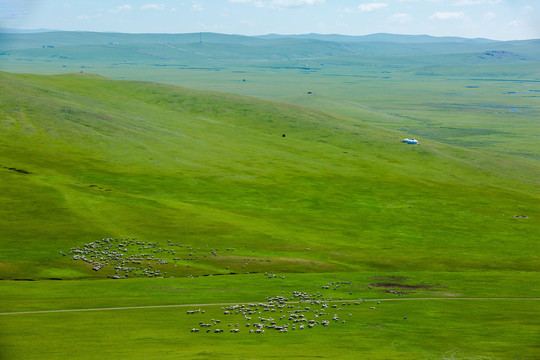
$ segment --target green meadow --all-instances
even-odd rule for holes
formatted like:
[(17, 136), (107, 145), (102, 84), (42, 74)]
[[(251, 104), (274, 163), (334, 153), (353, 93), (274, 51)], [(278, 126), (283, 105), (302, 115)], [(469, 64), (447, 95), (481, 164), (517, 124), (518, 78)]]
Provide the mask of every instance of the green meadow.
[[(214, 34), (156, 35), (47, 33), (3, 35), (0, 62), (0, 254), (0, 359), (114, 358), (159, 359), (178, 358), (215, 359), (315, 358), (374, 359), (533, 359), (539, 357), (540, 244), (540, 125), (540, 77), (537, 41), (501, 42), (389, 37), (365, 39), (253, 38)], [(262, 316), (289, 330), (250, 332)], [(224, 308), (262, 303), (247, 317)], [(306, 329), (292, 328), (295, 310), (306, 316)], [(208, 333), (198, 325), (219, 319)], [(402, 143), (404, 137), (419, 139), (419, 146)], [(272, 297), (288, 298), (283, 304), (270, 302)], [(317, 324), (308, 329), (308, 316)], [(313, 300), (324, 299), (325, 308)]]

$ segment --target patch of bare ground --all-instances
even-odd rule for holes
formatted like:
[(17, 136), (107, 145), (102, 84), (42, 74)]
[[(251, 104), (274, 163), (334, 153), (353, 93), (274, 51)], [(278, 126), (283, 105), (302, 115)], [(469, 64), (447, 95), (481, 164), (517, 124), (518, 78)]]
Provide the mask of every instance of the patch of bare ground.
[(412, 289), (427, 289), (433, 287), (430, 285), (423, 285), (425, 284), (415, 285), (400, 284), (394, 283), (371, 283), (370, 286), (375, 287), (395, 288)]
[(327, 263), (310, 259), (301, 258), (283, 257), (276, 257), (272, 259), (275, 259), (276, 261), (291, 262), (310, 263), (318, 265), (323, 265), (327, 264)]
[(463, 296), (463, 294), (455, 293), (441, 292), (443, 293), (438, 293), (439, 295), (447, 297), (459, 297)]
[(402, 276), (376, 276), (368, 278), (370, 279), (368, 280), (377, 281), (369, 284), (370, 288), (379, 288), (383, 291), (388, 293), (392, 293), (398, 295), (402, 295), (414, 293), (416, 292), (412, 290), (431, 290), (435, 288), (444, 288), (444, 286), (440, 284), (427, 284), (423, 283), (419, 284), (407, 284), (405, 283), (409, 278)]
[(374, 276), (367, 278), (372, 281), (383, 282), (393, 282), (400, 283), (405, 281), (408, 280), (408, 277), (402, 276)]

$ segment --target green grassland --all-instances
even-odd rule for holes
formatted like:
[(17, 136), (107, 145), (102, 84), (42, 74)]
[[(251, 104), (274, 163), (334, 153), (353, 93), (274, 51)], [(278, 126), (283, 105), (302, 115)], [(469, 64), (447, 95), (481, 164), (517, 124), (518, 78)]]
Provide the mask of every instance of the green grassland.
[(540, 47), (537, 40), (511, 41), (503, 42), (480, 39), (438, 38), (378, 34), (364, 37), (310, 36), (292, 38), (278, 37), (250, 37), (207, 33), (201, 34), (120, 34), (54, 32), (38, 34), (1, 34), (0, 70), (49, 74), (82, 72), (96, 73), (114, 79), (140, 80), (165, 83), (191, 88), (228, 92), (301, 105), (358, 118), (370, 123), (447, 143), (491, 151), (516, 154), (539, 159), (537, 142), (540, 135), (536, 121), (538, 112)]
[[(197, 42), (196, 36), (152, 38), (125, 36), (117, 46), (105, 34), (81, 45), (67, 35), (53, 49), (40, 47), (59, 37), (49, 34), (49, 38), (34, 38), (34, 48), (4, 44), (0, 76), (0, 288), (0, 358), (131, 358), (258, 359), (262, 358), (471, 359), (531, 359), (539, 356), (540, 312), (539, 244), (540, 222), (540, 147), (537, 56), (531, 44), (475, 42), (449, 46), (420, 44), (420, 54), (408, 54), (411, 45), (399, 45), (402, 57), (388, 55), (392, 46), (375, 43), (331, 43), (302, 39), (254, 39), (212, 35), (219, 46)], [(291, 298), (295, 291), (324, 295), (340, 307), (330, 310), (344, 320), (302, 331), (250, 333), (243, 318), (223, 314), (222, 304), (258, 303), (277, 295)], [(124, 255), (95, 272), (98, 252), (108, 246)], [(226, 333), (193, 333), (189, 330), (211, 319), (221, 319)], [(182, 307), (90, 311), (8, 314), (15, 312), (156, 306), (187, 305)], [(521, 55), (501, 54), (482, 60), (479, 54), (501, 48)], [(403, 144), (401, 138), (414, 136), (421, 140), (419, 147)], [(93, 262), (72, 259), (81, 248)], [(228, 324), (240, 323), (239, 334), (230, 333)], [(18, 73), (72, 73), (53, 76), (22, 74)], [(137, 268), (131, 271), (115, 271), (115, 265)], [(206, 313), (186, 314), (201, 307)], [(237, 58), (239, 47), (247, 56)], [(149, 279), (148, 269), (159, 274)], [(114, 274), (128, 277), (112, 281)]]

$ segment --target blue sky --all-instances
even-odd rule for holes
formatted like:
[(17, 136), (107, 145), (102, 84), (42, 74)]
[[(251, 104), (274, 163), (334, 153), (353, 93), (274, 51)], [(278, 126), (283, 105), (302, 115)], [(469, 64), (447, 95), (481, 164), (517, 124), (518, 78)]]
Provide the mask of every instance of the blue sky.
[(540, 1), (536, 0), (148, 0), (144, 1), (128, 0), (0, 0), (0, 26), (5, 28), (107, 31), (138, 33), (164, 33), (217, 32), (231, 34), (258, 35), (271, 33), (288, 34), (310, 33), (360, 35), (382, 32), (404, 34), (426, 34), (436, 36), (459, 36), (471, 38), (480, 37), (503, 40), (540, 38)]

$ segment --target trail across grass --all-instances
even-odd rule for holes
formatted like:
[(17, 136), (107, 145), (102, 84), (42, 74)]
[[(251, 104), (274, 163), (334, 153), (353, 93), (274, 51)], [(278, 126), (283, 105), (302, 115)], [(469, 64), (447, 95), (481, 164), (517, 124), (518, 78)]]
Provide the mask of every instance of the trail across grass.
[[(36, 314), (71, 312), (100, 311), (127, 310), (165, 308), (190, 307), (223, 306), (239, 305), (239, 303), (208, 303), (204, 304), (187, 304), (165, 305), (135, 306), (104, 308), (76, 309), (48, 310), (33, 311), (13, 312), (6, 312), (0, 313), (0, 315), (13, 315)], [(376, 299), (361, 299), (361, 301), (366, 302), (399, 301), (419, 301), (442, 300), (467, 300), (482, 301), (486, 300), (491, 301), (540, 301), (540, 298), (499, 298), (495, 297), (477, 298), (440, 297), (436, 298), (398, 298), (390, 299), (386, 298)], [(329, 300), (328, 303), (351, 302), (358, 301), (358, 299), (344, 299), (340, 300)], [(287, 301), (291, 304), (297, 304), (302, 303), (301, 301)], [(247, 302), (244, 304), (256, 303), (256, 301)]]

